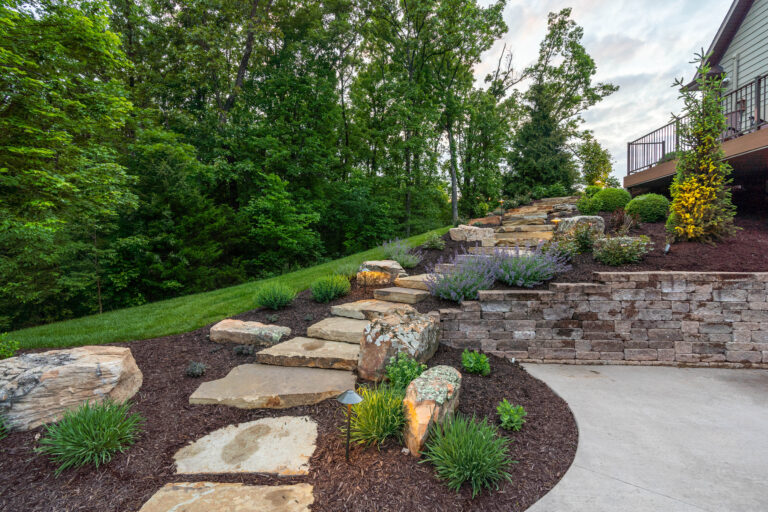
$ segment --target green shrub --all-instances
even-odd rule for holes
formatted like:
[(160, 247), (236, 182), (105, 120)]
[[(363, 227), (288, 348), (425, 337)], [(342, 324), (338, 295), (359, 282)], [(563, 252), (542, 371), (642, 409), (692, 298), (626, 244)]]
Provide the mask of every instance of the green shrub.
[(669, 200), (664, 196), (657, 194), (650, 193), (638, 196), (629, 201), (625, 208), (626, 212), (637, 215), (642, 222), (658, 222), (667, 218), (669, 210)]
[(326, 303), (339, 297), (346, 295), (351, 289), (350, 281), (347, 277), (340, 275), (332, 275), (324, 277), (318, 279), (312, 283), (310, 289), (314, 300), (321, 303)]
[(15, 340), (7, 339), (7, 333), (0, 335), (0, 360), (12, 357), (14, 357), (16, 352), (20, 349), (20, 343)]
[(546, 197), (563, 197), (568, 195), (568, 190), (563, 184), (559, 183), (555, 183), (547, 187), (547, 192)]
[[(374, 444), (382, 445), (386, 439), (393, 438), (399, 441), (402, 440), (403, 430), (405, 423), (405, 417), (403, 409), (403, 400), (404, 396), (402, 391), (385, 385), (374, 388), (362, 387), (357, 390), (363, 401), (351, 407), (351, 441), (366, 446)], [(346, 425), (341, 429), (346, 434)]]
[(610, 232), (614, 232), (620, 236), (627, 236), (631, 230), (637, 227), (639, 223), (639, 216), (633, 213), (628, 213), (626, 210), (618, 209), (612, 212), (606, 222), (607, 228)]
[(504, 398), (497, 406), (497, 413), (499, 416), (501, 427), (507, 430), (520, 431), (525, 421), (525, 417), (527, 413), (522, 405), (515, 406), (510, 403)]
[(386, 367), (386, 375), (392, 388), (396, 389), (405, 390), (410, 382), (419, 376), (427, 369), (426, 365), (419, 362), (409, 355), (404, 353), (399, 353), (394, 357), (390, 358), (390, 362)]
[(462, 365), (465, 371), (469, 373), (478, 374), (485, 376), (489, 375), (491, 370), (489, 361), (487, 355), (474, 351), (470, 351), (469, 349), (465, 349), (462, 354)]
[(539, 199), (546, 197), (548, 190), (546, 186), (542, 185), (535, 185), (531, 190), (531, 197), (536, 200)]
[(567, 262), (571, 261), (575, 255), (579, 253), (578, 248), (574, 240), (565, 235), (556, 235), (556, 237), (543, 243), (541, 247), (541, 252), (545, 254), (552, 254), (557, 256)]
[(603, 188), (599, 186), (594, 185), (590, 185), (585, 188), (584, 193), (585, 197), (592, 197)]
[(572, 241), (576, 249), (577, 253), (582, 254), (591, 252), (597, 237), (597, 235), (590, 224), (580, 223), (574, 229), (562, 236)]
[(130, 402), (116, 403), (108, 400), (99, 404), (87, 402), (74, 411), (66, 412), (60, 421), (46, 426), (37, 451), (48, 456), (57, 466), (56, 475), (67, 469), (92, 464), (97, 467), (110, 461), (115, 453), (124, 451), (134, 443), (140, 433), (144, 419), (137, 413), (129, 414)]
[(594, 197), (582, 196), (577, 202), (577, 208), (582, 215), (595, 215), (599, 213), (602, 208), (602, 202)]
[(346, 263), (345, 264), (341, 264), (336, 267), (333, 272), (334, 274), (344, 276), (349, 279), (355, 277), (358, 271), (359, 267), (356, 263)]
[(188, 365), (185, 371), (185, 373), (188, 377), (197, 378), (201, 377), (205, 374), (207, 367), (204, 363), (192, 361)]
[(470, 483), (473, 498), (484, 489), (497, 488), (502, 481), (511, 481), (511, 476), (507, 470), (508, 466), (513, 463), (509, 456), (509, 439), (499, 435), (496, 428), (485, 420), (478, 421), (474, 418), (466, 418), (460, 415), (456, 415), (441, 426), (435, 426), (425, 446), (423, 462), (433, 463), (438, 478), (445, 481), (449, 488), (458, 492), (465, 481)]
[(294, 290), (285, 284), (278, 282), (273, 282), (260, 286), (255, 293), (255, 301), (258, 306), (274, 310), (279, 310), (291, 304), (296, 294)]
[(446, 242), (436, 233), (432, 233), (425, 241), (422, 245), (423, 249), (434, 250), (444, 250), (446, 246)]
[(255, 352), (255, 347), (252, 345), (239, 345), (233, 348), (233, 353), (238, 356), (252, 356)]
[(622, 188), (604, 188), (595, 194), (592, 199), (596, 200), (600, 202), (600, 211), (612, 212), (617, 209), (622, 208), (631, 200), (631, 196), (629, 192)]
[(607, 265), (618, 266), (624, 264), (639, 262), (652, 248), (653, 244), (647, 236), (633, 237), (619, 237), (607, 237), (597, 240), (594, 246), (593, 251), (594, 258), (598, 261)]

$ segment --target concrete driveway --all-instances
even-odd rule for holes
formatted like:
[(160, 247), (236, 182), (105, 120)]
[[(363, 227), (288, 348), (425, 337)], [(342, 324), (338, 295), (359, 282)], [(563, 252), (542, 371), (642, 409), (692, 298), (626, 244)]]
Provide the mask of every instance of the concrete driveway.
[(532, 512), (768, 512), (768, 370), (685, 369), (664, 367), (538, 365), (529, 363), (526, 368), (532, 375), (542, 380), (567, 401), (575, 416), (579, 430), (579, 444), (574, 463), (556, 487), (528, 510)]

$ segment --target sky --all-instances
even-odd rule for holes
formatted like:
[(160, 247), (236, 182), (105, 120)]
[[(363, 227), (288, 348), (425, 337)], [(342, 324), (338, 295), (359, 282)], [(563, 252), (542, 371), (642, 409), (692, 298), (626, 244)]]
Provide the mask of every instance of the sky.
[[(610, 82), (619, 86), (619, 90), (583, 114), (585, 128), (593, 131), (598, 141), (611, 152), (614, 163), (614, 175), (621, 180), (626, 173), (626, 143), (669, 123), (672, 112), (679, 112), (681, 106), (677, 90), (671, 86), (676, 76), (691, 80), (695, 69), (690, 62), (695, 52), (709, 47), (731, 4), (731, 0), (527, 0), (508, 0), (504, 16), (509, 32), (487, 52), (475, 70), (475, 76), (481, 80), (495, 67), (504, 44), (513, 51), (515, 67), (520, 70), (537, 59), (539, 43), (546, 33), (547, 13), (572, 6), (572, 17), (584, 30), (583, 44), (598, 66), (595, 81)], [(481, 0), (486, 6), (492, 2)]]

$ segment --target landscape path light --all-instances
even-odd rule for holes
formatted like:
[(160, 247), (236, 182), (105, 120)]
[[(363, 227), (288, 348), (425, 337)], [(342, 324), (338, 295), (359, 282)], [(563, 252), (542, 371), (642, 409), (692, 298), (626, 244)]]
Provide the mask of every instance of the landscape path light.
[(347, 425), (346, 448), (346, 460), (349, 461), (351, 428), (351, 411), (352, 405), (357, 404), (363, 401), (363, 398), (353, 390), (348, 390), (337, 396), (337, 401), (347, 406)]

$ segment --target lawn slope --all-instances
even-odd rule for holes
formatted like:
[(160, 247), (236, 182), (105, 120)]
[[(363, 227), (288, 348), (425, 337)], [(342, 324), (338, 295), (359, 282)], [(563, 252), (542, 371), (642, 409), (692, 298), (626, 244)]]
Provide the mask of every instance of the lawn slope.
[[(273, 278), (250, 282), (235, 286), (114, 311), (25, 329), (10, 333), (8, 337), (19, 341), (23, 349), (55, 347), (68, 347), (145, 339), (187, 332), (256, 307), (253, 301), (254, 292), (260, 285), (274, 281), (280, 281), (299, 291), (308, 288), (312, 281), (333, 271), (342, 264), (358, 264), (365, 260), (382, 258), (381, 247), (366, 251)], [(406, 239), (413, 246), (421, 244), (431, 232)], [(447, 227), (432, 231), (442, 235), (447, 231)]]

